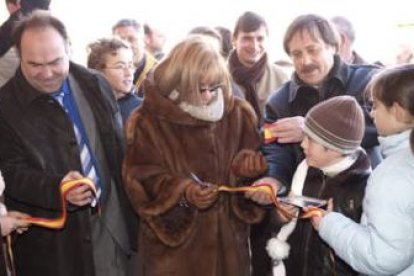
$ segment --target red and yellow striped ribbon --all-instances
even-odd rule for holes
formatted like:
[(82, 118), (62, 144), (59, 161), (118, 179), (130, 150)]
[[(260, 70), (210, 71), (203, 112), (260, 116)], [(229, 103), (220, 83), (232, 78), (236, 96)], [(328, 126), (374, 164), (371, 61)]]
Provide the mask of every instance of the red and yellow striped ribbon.
[(270, 129), (272, 126), (272, 124), (265, 123), (263, 127), (263, 129), (264, 143), (267, 144), (271, 143), (277, 140), (277, 137), (273, 136), (273, 135)]
[[(28, 222), (35, 225), (52, 229), (61, 229), (65, 224), (67, 217), (67, 212), (65, 199), (68, 192), (73, 189), (80, 186), (85, 185), (89, 186), (94, 194), (96, 195), (96, 188), (94, 184), (91, 179), (87, 178), (80, 178), (82, 179), (71, 180), (60, 183), (60, 192), (61, 200), (62, 214), (57, 218), (53, 219), (45, 218), (33, 217), (25, 218)], [(11, 235), (8, 235), (6, 239), (7, 253), (7, 257), (10, 264), (10, 268), (12, 275), (16, 275), (13, 252), (12, 247)]]
[[(256, 191), (254, 192), (261, 191), (267, 193), (270, 197), (275, 208), (284, 216), (291, 219), (296, 217), (284, 208), (275, 195), (275, 191), (273, 190), (273, 186), (267, 183), (263, 183), (254, 186), (232, 187), (226, 186), (222, 186), (218, 187), (218, 191), (225, 192), (239, 192)], [(308, 211), (299, 217), (304, 219), (309, 218), (316, 216), (322, 217), (322, 211), (318, 208), (314, 207), (310, 207)]]
[(62, 229), (65, 224), (67, 217), (67, 211), (65, 198), (67, 193), (71, 190), (80, 186), (85, 185), (89, 186), (93, 193), (96, 194), (96, 189), (95, 185), (91, 179), (87, 178), (80, 178), (82, 179), (71, 180), (60, 183), (60, 189), (61, 203), (62, 211), (61, 215), (57, 218), (53, 219), (45, 218), (34, 217), (30, 217), (26, 219), (29, 223), (39, 226), (54, 229)]

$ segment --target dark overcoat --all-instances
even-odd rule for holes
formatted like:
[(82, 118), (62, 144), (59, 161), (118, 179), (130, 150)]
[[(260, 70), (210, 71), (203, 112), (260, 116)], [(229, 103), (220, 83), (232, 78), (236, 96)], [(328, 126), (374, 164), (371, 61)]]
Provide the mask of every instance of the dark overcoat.
[[(55, 218), (61, 214), (61, 201), (59, 183), (70, 170), (82, 171), (79, 151), (72, 124), (58, 102), (49, 95), (38, 91), (32, 87), (18, 69), (16, 74), (0, 91), (0, 167), (6, 183), (5, 196), (9, 210), (18, 210), (36, 217)], [(90, 218), (97, 213), (88, 206), (77, 208), (71, 205), (65, 227), (59, 231), (33, 226), (25, 233), (15, 239), (13, 248), (18, 275), (53, 275), (66, 276), (95, 275), (94, 268)], [(103, 158), (108, 176), (116, 183), (115, 188), (124, 200), (120, 199), (123, 209), (127, 210), (128, 204), (121, 183), (121, 167), (123, 155), (123, 144), (122, 133), (118, 119), (119, 113), (109, 85), (102, 77), (79, 66), (71, 63), (69, 72), (79, 85), (84, 94), (92, 112), (94, 120), (98, 128), (93, 130), (101, 142), (104, 154)], [(130, 250), (130, 245), (124, 236), (117, 234), (117, 226), (107, 219), (106, 224), (123, 250)], [(104, 179), (104, 187), (109, 187), (108, 182)], [(101, 205), (104, 209), (106, 203), (104, 198)], [(121, 217), (126, 213), (122, 212), (116, 216)], [(102, 209), (102, 214), (106, 214), (106, 210)], [(106, 195), (111, 194), (108, 189)]]

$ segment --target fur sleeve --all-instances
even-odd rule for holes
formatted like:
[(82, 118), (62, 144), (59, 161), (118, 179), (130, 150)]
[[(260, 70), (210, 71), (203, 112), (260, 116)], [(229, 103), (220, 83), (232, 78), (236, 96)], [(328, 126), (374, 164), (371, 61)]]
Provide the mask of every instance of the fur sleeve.
[(172, 247), (177, 246), (184, 242), (191, 232), (194, 227), (195, 220), (198, 211), (193, 207), (183, 206), (179, 204), (186, 187), (191, 184), (191, 179), (171, 174), (169, 169), (163, 162), (163, 158), (156, 144), (163, 141), (157, 141), (151, 135), (151, 131), (154, 131), (152, 122), (146, 122), (146, 119), (142, 118), (140, 112), (134, 112), (128, 122), (126, 130), (127, 142), (127, 151), (123, 166), (123, 175), (126, 191), (135, 211), (138, 213), (143, 223), (148, 224), (158, 238), (165, 244)]
[[(245, 102), (235, 99), (235, 107), (240, 127), (237, 131), (240, 133), (239, 150), (235, 153), (235, 157), (242, 149), (248, 149), (256, 151), (259, 150), (262, 139), (257, 128), (257, 119), (252, 107)], [(243, 194), (234, 194), (231, 199), (231, 203), (234, 213), (243, 221), (250, 224), (260, 222), (264, 216), (264, 210), (262, 207), (250, 200), (245, 198)], [(235, 186), (242, 186), (249, 185), (256, 179), (239, 178), (232, 173), (230, 181)]]

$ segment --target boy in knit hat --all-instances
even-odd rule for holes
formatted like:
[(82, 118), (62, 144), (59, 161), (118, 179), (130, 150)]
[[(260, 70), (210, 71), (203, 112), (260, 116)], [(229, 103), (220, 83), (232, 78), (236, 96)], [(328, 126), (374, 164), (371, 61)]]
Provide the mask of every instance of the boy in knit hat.
[[(362, 203), (367, 179), (371, 171), (369, 159), (364, 151), (360, 146), (365, 127), (363, 111), (356, 100), (350, 96), (338, 96), (325, 101), (313, 107), (306, 116), (304, 130), (305, 136), (301, 144), (306, 158), (298, 166), (292, 181), (291, 194), (300, 195), (324, 199), (332, 199), (334, 210), (341, 213), (358, 222), (362, 212)], [(314, 230), (309, 220), (301, 219), (292, 219), (268, 242), (267, 249), (274, 262), (274, 275), (352, 275), (356, 272), (336, 256), (333, 251), (318, 237), (318, 233)], [(301, 210), (291, 210), (297, 214)]]

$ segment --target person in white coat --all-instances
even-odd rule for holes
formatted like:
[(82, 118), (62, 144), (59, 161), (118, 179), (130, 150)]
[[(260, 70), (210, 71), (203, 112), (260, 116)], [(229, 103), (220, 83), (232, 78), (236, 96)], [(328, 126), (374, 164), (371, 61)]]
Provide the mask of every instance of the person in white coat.
[(331, 246), (337, 255), (348, 263), (358, 272), (369, 275), (414, 275), (414, 134), (412, 130), (414, 123), (414, 64), (410, 64), (385, 70), (375, 77), (371, 82), (369, 91), (374, 99), (371, 114), (378, 130), (385, 160), (376, 167), (368, 181), (365, 197), (363, 201), (363, 214), (359, 224), (335, 212), (325, 212), (323, 216), (312, 220), (315, 229), (319, 229), (319, 236)]

